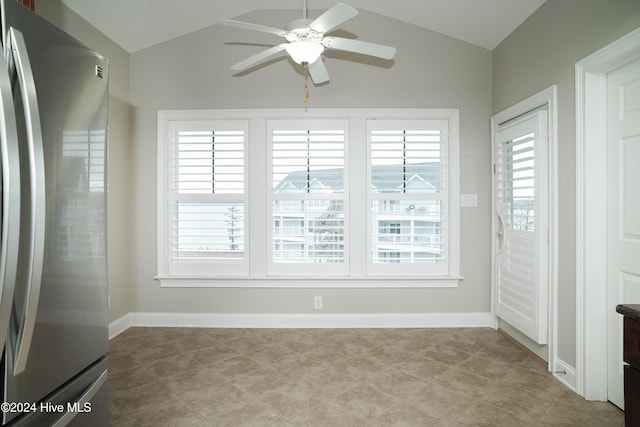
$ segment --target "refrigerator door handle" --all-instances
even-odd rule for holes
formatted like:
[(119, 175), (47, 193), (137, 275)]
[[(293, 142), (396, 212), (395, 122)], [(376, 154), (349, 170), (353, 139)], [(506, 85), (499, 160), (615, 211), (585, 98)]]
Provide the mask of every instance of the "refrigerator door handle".
[(16, 118), (7, 63), (4, 56), (0, 52), (0, 151), (2, 174), (2, 213), (0, 259), (0, 348), (4, 347), (7, 337), (13, 302), (17, 272), (20, 223), (20, 167)]
[[(77, 401), (72, 404), (74, 411), (69, 411), (54, 423), (51, 427), (63, 427), (67, 425), (80, 413), (85, 410), (85, 404), (86, 406), (106, 382), (108, 374), (108, 370), (105, 370), (86, 390), (82, 396)], [(86, 408), (88, 413), (89, 408)], [(70, 407), (68, 403), (67, 408)]]
[(9, 29), (9, 51), (15, 66), (23, 102), (27, 137), (29, 173), (29, 195), (31, 208), (28, 220), (30, 233), (28, 241), (28, 256), (25, 301), (17, 337), (17, 349), (14, 358), (14, 375), (18, 375), (25, 370), (34, 330), (40, 295), (44, 254), (45, 226), (45, 204), (44, 153), (42, 132), (35, 83), (26, 45), (22, 33), (14, 28)]

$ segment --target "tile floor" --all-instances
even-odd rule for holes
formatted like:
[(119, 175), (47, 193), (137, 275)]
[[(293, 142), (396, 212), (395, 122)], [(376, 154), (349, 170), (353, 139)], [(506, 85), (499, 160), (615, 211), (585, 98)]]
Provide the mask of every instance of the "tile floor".
[(609, 402), (585, 402), (547, 373), (543, 363), (499, 332), (489, 329), (204, 329), (178, 328), (130, 328), (110, 342), (110, 426), (198, 426), (332, 426), (492, 426), (623, 426), (623, 413)]

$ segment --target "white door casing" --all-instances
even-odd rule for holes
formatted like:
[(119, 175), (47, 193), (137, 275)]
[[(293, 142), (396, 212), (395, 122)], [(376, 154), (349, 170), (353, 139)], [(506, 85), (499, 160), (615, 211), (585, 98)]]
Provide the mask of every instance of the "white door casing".
[[(546, 265), (546, 271), (538, 275), (538, 279), (547, 281), (547, 295), (546, 300), (547, 316), (539, 326), (546, 323), (546, 333), (542, 333), (546, 338), (546, 348), (549, 372), (560, 371), (565, 372), (567, 365), (557, 357), (557, 288), (558, 284), (557, 247), (558, 236), (557, 225), (557, 87), (553, 85), (494, 115), (491, 120), (492, 140), (492, 160), (495, 167), (497, 160), (497, 144), (500, 125), (516, 119), (513, 123), (529, 114), (538, 115), (537, 111), (543, 111), (548, 123), (544, 126), (547, 145), (544, 151), (546, 172), (543, 179), (547, 180), (543, 185), (545, 189), (546, 214), (547, 224), (542, 239), (538, 239), (538, 243), (533, 250), (545, 259), (541, 263)], [(492, 274), (491, 299), (492, 327), (497, 329), (499, 325), (499, 292), (498, 288), (499, 266), (497, 254), (503, 241), (500, 235), (501, 229), (501, 224), (498, 213), (498, 191), (494, 174), (492, 189), (493, 212), (492, 219), (492, 227), (495, 238), (492, 239)], [(558, 378), (571, 387), (571, 373)], [(538, 166), (543, 166), (543, 162)], [(526, 342), (522, 343), (527, 346)]]
[(616, 305), (624, 303), (640, 303), (640, 93), (640, 60), (631, 63), (608, 74), (607, 93), (607, 237), (607, 399), (624, 409), (623, 340), (623, 317), (616, 312)]
[(588, 400), (607, 400), (607, 321), (607, 268), (606, 264), (607, 240), (606, 212), (607, 194), (607, 74), (640, 58), (640, 27), (625, 36), (578, 62), (575, 69), (576, 73), (576, 366), (575, 391)]

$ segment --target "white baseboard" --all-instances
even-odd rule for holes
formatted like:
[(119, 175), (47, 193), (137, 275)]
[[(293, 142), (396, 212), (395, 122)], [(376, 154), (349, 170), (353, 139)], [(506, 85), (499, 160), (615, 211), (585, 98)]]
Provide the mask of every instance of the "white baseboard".
[(576, 375), (575, 368), (571, 366), (562, 360), (557, 357), (554, 361), (554, 370), (553, 375), (562, 383), (576, 393)]
[(132, 326), (131, 317), (130, 312), (121, 317), (109, 323), (109, 338), (110, 340), (114, 338)]
[(220, 328), (435, 328), (458, 327), (490, 327), (490, 313), (479, 312), (475, 313), (377, 313), (355, 314), (257, 314), (235, 313), (157, 313), (140, 312), (127, 314), (109, 324), (109, 334), (111, 339), (131, 327), (197, 327)]

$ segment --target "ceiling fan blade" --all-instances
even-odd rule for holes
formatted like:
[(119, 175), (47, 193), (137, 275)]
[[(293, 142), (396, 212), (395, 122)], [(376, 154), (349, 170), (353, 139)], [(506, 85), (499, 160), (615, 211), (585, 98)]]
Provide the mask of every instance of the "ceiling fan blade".
[(219, 25), (249, 30), (256, 31), (273, 34), (281, 37), (285, 37), (287, 33), (285, 30), (275, 28), (267, 26), (245, 22), (228, 19), (218, 22)]
[(311, 64), (307, 65), (310, 75), (315, 85), (321, 84), (329, 81), (329, 77), (328, 72), (321, 57)]
[(396, 52), (396, 48), (383, 45), (356, 40), (336, 37), (325, 37), (322, 41), (323, 44), (326, 48), (346, 51), (358, 53), (381, 58), (384, 59), (392, 59)]
[(358, 11), (352, 7), (343, 3), (338, 3), (326, 11), (312, 22), (309, 27), (316, 31), (323, 33), (326, 33), (337, 27), (347, 21), (358, 15)]
[(283, 43), (262, 51), (250, 57), (231, 66), (231, 69), (237, 71), (241, 71), (251, 67), (270, 57), (275, 55), (284, 50), (285, 50), (285, 46), (289, 43)]

